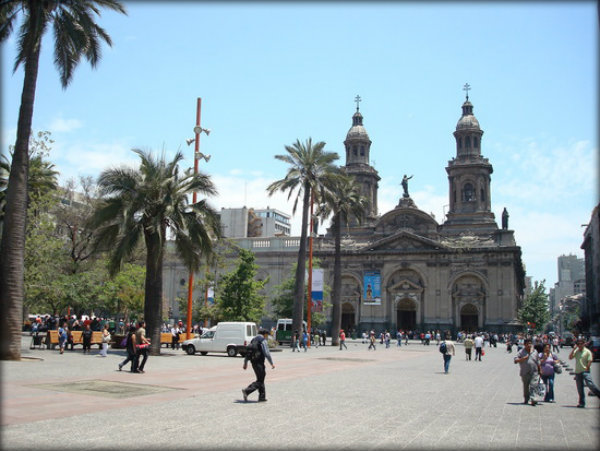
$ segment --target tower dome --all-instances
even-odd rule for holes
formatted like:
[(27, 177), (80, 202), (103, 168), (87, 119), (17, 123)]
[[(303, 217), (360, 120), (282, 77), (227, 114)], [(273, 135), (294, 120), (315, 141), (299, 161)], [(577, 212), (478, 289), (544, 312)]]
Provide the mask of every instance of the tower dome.
[(369, 140), (369, 136), (366, 130), (363, 125), (363, 115), (359, 112), (357, 107), (357, 111), (354, 114), (352, 118), (352, 126), (347, 133), (346, 140), (353, 140), (358, 139), (365, 140)]
[(478, 121), (473, 114), (473, 106), (469, 100), (467, 99), (462, 106), (463, 113), (456, 126), (456, 131), (469, 129), (472, 130), (480, 130), (480, 126)]

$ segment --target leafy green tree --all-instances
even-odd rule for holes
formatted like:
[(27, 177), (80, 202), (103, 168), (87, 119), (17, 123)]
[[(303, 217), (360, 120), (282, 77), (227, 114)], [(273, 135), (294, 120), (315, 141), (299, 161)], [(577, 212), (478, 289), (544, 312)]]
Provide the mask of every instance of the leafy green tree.
[(521, 309), (519, 309), (517, 316), (521, 323), (539, 334), (544, 328), (546, 324), (550, 319), (551, 315), (549, 309), (548, 298), (544, 284), (545, 284), (545, 280), (540, 281), (542, 282), (535, 281), (532, 293), (527, 296), (524, 301)]
[(59, 72), (62, 86), (66, 88), (71, 80), (75, 69), (82, 57), (86, 58), (94, 68), (100, 58), (100, 45), (102, 40), (111, 46), (111, 39), (107, 32), (94, 22), (94, 14), (100, 15), (100, 6), (125, 14), (125, 8), (115, 0), (44, 0), (16, 0), (0, 2), (0, 42), (7, 40), (22, 15), (22, 20), (17, 39), (17, 54), (14, 69), (24, 64), (24, 78), (14, 151), (6, 194), (5, 217), (2, 229), (2, 240), (0, 244), (0, 296), (2, 300), (0, 314), (0, 360), (19, 360), (21, 356), (21, 339), (20, 335), (24, 296), (24, 262), (27, 208), (27, 192), (29, 172), (29, 149), (42, 38), (50, 25), (54, 25), (55, 64)]
[(332, 302), (333, 306), (332, 313), (332, 345), (339, 345), (339, 331), (341, 327), (341, 300), (342, 280), (341, 257), (341, 246), (342, 224), (348, 224), (351, 218), (355, 218), (359, 223), (362, 221), (367, 203), (366, 197), (362, 196), (360, 188), (355, 182), (354, 178), (345, 174), (341, 171), (338, 177), (331, 178), (325, 188), (323, 199), (325, 203), (325, 212), (330, 211), (333, 215), (332, 222), (332, 226), (334, 237), (334, 265)]
[[(54, 170), (54, 166), (48, 159), (53, 141), (50, 136), (52, 134), (48, 131), (40, 131), (30, 140), (29, 161), (29, 173), (27, 185), (27, 201), (28, 215), (33, 203), (33, 217), (39, 214), (42, 209), (48, 209), (56, 204), (56, 200), (52, 196), (58, 188), (58, 171)], [(3, 154), (0, 160), (0, 221), (2, 221), (5, 213), (4, 208), (6, 204), (6, 192), (11, 170), (10, 160)], [(9, 154), (14, 155), (14, 147), (9, 145)], [(31, 221), (32, 217), (27, 220)]]
[[(273, 290), (274, 295), (271, 301), (272, 310), (275, 316), (273, 319), (288, 318), (292, 317), (294, 296), (295, 280), (296, 266), (294, 265), (291, 270), (290, 276), (279, 285), (275, 286)], [(330, 287), (325, 284), (324, 291), (323, 312), (311, 312), (311, 323), (313, 328), (318, 327), (326, 322), (327, 318), (325, 311), (332, 305), (324, 300), (329, 297), (330, 291)], [(313, 258), (313, 269), (319, 268), (321, 264), (319, 258)], [(306, 310), (303, 313), (303, 320), (306, 320)], [(305, 289), (305, 299), (307, 295), (308, 286)]]
[(290, 146), (285, 146), (287, 154), (275, 155), (275, 158), (289, 165), (286, 176), (282, 179), (274, 182), (268, 186), (267, 190), (270, 196), (278, 191), (288, 192), (288, 199), (295, 195), (292, 211), (295, 214), (300, 199), (302, 199), (302, 211), (301, 232), (296, 271), (292, 323), (293, 330), (302, 330), (302, 320), (304, 309), (305, 277), (304, 270), (306, 264), (308, 225), (308, 220), (311, 198), (311, 194), (321, 192), (326, 181), (335, 173), (336, 169), (333, 162), (339, 158), (338, 153), (324, 152), (325, 142), (319, 142), (313, 145), (312, 139), (308, 138), (304, 144), (298, 140)]
[[(271, 300), (271, 304), (275, 318), (273, 319), (284, 318), (291, 318), (293, 314), (294, 291), (295, 283), (294, 275), (292, 274), (289, 278), (285, 279), (281, 284), (274, 287), (274, 296)], [(294, 268), (294, 274), (295, 272), (295, 266)]]
[(260, 281), (255, 280), (257, 272), (257, 267), (254, 254), (250, 250), (240, 249), (238, 264), (236, 269), (222, 277), (220, 283), (220, 295), (217, 303), (221, 318), (226, 321), (250, 321), (259, 323), (264, 313), (265, 297), (259, 294), (268, 280)]
[(124, 318), (126, 322), (132, 317), (138, 317), (144, 312), (144, 300), (145, 292), (144, 287), (146, 270), (144, 266), (137, 264), (125, 263), (120, 272), (111, 279), (107, 280), (104, 285), (105, 288), (100, 296), (101, 305), (108, 312), (116, 314), (116, 316)]
[(213, 253), (213, 241), (220, 236), (220, 223), (218, 213), (204, 200), (191, 204), (188, 196), (195, 191), (204, 197), (216, 194), (216, 190), (209, 176), (200, 173), (194, 174), (190, 168), (181, 175), (178, 165), (183, 159), (182, 153), (178, 151), (172, 161), (166, 162), (164, 156), (157, 160), (151, 153), (134, 150), (141, 159), (140, 169), (110, 169), (102, 172), (98, 180), (102, 198), (92, 218), (91, 225), (98, 227), (98, 242), (112, 246), (109, 259), (109, 271), (112, 277), (119, 272), (125, 259), (134, 252), (139, 242), (143, 239), (146, 250), (146, 263), (144, 317), (151, 342), (151, 353), (160, 354), (160, 337), (163, 293), (162, 284), (163, 263), (168, 231), (172, 235), (176, 253), (190, 271), (196, 271), (200, 265), (201, 257), (207, 258)]
[(48, 214), (33, 215), (34, 207), (29, 209), (29, 217), (27, 227), (27, 235), (24, 265), (24, 288), (25, 292), (24, 311), (36, 313), (58, 313), (60, 302), (60, 294), (53, 291), (57, 275), (61, 274), (64, 270), (65, 256), (63, 240), (56, 236), (54, 223)]

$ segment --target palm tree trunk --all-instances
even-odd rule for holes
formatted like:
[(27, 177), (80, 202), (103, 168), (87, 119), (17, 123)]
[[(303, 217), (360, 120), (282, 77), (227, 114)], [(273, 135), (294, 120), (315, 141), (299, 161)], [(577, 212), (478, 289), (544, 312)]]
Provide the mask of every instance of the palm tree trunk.
[(336, 213), (333, 218), (333, 225), (335, 245), (334, 256), (334, 274), (333, 285), (332, 302), (333, 306), (332, 311), (332, 326), (331, 330), (332, 338), (332, 345), (335, 346), (339, 345), (339, 333), (341, 326), (341, 289), (342, 285), (341, 280), (341, 227), (340, 214)]
[(146, 324), (146, 335), (151, 340), (150, 355), (160, 355), (160, 336), (162, 317), (162, 291), (163, 245), (157, 234), (146, 234), (146, 245), (147, 249), (146, 262), (145, 294), (144, 317)]
[[(27, 188), (29, 165), (29, 140), (33, 114), (41, 44), (38, 41), (37, 45), (30, 45), (31, 51), (25, 62), (24, 81), (18, 123), (17, 134), (6, 196), (6, 203), (0, 248), (0, 360), (21, 360), (21, 335), (23, 320), (24, 278), (24, 266), (27, 202)], [(32, 29), (39, 19), (33, 16), (38, 14), (39, 8), (30, 8)], [(35, 35), (34, 30), (30, 30), (30, 35)]]
[(304, 190), (302, 216), (301, 227), (301, 233), (295, 281), (294, 302), (293, 306), (292, 327), (293, 331), (297, 331), (302, 332), (303, 309), (304, 305), (305, 289), (305, 280), (307, 244), (307, 236), (308, 216), (310, 200), (310, 186), (305, 185)]

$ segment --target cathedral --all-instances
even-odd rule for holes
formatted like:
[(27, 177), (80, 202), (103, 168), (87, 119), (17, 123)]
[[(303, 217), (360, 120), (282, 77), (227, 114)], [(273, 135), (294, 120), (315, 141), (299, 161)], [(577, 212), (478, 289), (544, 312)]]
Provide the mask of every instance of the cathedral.
[[(454, 132), (456, 146), (454, 155), (447, 165), (449, 209), (444, 222), (440, 224), (429, 214), (419, 209), (409, 194), (409, 177), (405, 175), (402, 181), (403, 192), (396, 207), (390, 211), (379, 214), (377, 203), (379, 175), (370, 164), (371, 142), (358, 107), (352, 117), (352, 124), (345, 138), (345, 170), (355, 178), (369, 204), (362, 222), (350, 217), (343, 228), (342, 251), (342, 329), (360, 332), (370, 330), (428, 330), (513, 332), (522, 329), (516, 318), (523, 297), (525, 278), (520, 247), (516, 245), (513, 231), (508, 228), (508, 215), (505, 209), (499, 228), (491, 208), (491, 185), (492, 163), (482, 155), (482, 131), (466, 92), (467, 96)], [(299, 237), (281, 236), (230, 238), (240, 246), (255, 253), (259, 279), (266, 280), (267, 311), (271, 311), (269, 299), (275, 295), (276, 287), (292, 276), (292, 269), (297, 260)], [(164, 279), (166, 303), (178, 311), (176, 298), (185, 296), (186, 271), (179, 261), (169, 260), (165, 262)], [(313, 257), (319, 259), (325, 285), (333, 287), (334, 238), (329, 229), (326, 234), (313, 238)], [(331, 308), (324, 308), (328, 323), (319, 326), (331, 333)], [(277, 321), (272, 311), (262, 320), (265, 327)], [(194, 299), (204, 299), (204, 294), (194, 289)]]
[[(492, 164), (481, 153), (483, 131), (473, 113), (473, 106), (467, 95), (454, 134), (456, 146), (455, 154), (447, 165), (449, 208), (444, 222), (440, 224), (429, 214), (419, 209), (409, 195), (407, 175), (402, 180), (403, 193), (395, 209), (379, 215), (377, 208), (378, 173), (370, 164), (371, 142), (358, 107), (352, 118), (352, 125), (344, 141), (347, 172), (354, 175), (368, 204), (366, 218), (361, 222), (350, 219), (345, 227), (342, 242), (342, 329), (347, 330), (450, 330), (510, 332), (520, 328), (516, 318), (523, 294), (525, 280), (520, 247), (516, 245), (513, 231), (508, 229), (508, 215), (505, 209), (500, 228), (491, 209), (491, 182)], [(326, 283), (333, 286), (333, 236), (329, 230), (326, 235), (317, 239), (315, 257), (319, 258), (324, 269)]]

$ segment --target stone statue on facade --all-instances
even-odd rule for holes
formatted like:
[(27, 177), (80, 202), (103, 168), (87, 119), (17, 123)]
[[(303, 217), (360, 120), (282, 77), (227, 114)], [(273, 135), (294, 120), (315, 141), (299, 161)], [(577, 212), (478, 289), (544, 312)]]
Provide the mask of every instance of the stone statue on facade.
[(508, 230), (508, 225), (509, 215), (507, 211), (506, 207), (505, 207), (502, 213), (502, 229), (504, 230)]
[(404, 175), (401, 184), (403, 188), (403, 197), (409, 198), (408, 187), (408, 180), (409, 180), (414, 177), (413, 176), (412, 174), (409, 178), (405, 173)]

